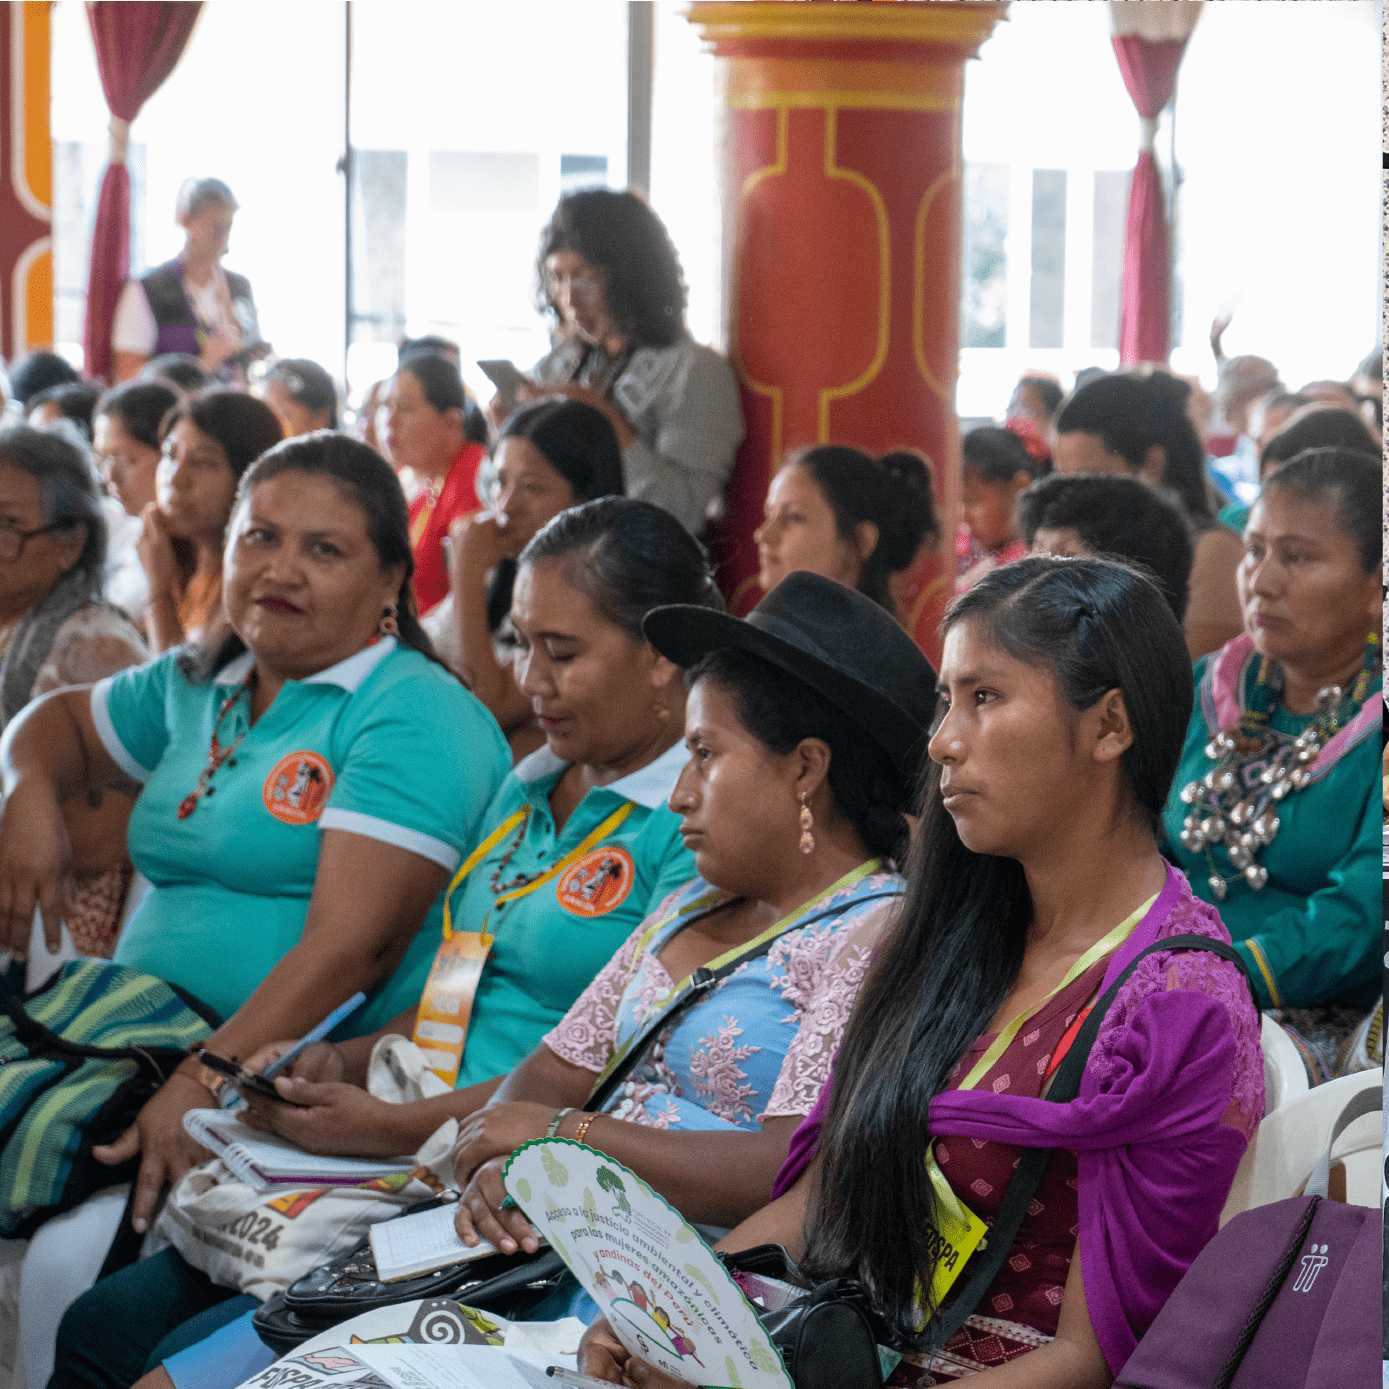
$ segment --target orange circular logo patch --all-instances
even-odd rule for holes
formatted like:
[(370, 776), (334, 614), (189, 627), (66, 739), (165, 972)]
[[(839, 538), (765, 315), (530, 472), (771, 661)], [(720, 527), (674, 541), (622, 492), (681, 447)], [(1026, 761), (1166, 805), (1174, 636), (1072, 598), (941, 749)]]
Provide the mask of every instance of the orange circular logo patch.
[(284, 823), (292, 825), (310, 824), (317, 821), (333, 788), (335, 778), (330, 764), (320, 754), (310, 751), (297, 751), (287, 755), (278, 762), (265, 781), (263, 788), (264, 804), (271, 814)]
[(590, 852), (570, 867), (557, 882), (556, 899), (566, 911), (579, 916), (592, 917), (603, 915), (617, 908), (629, 894), (635, 879), (635, 868), (630, 853), (619, 847), (601, 847)]

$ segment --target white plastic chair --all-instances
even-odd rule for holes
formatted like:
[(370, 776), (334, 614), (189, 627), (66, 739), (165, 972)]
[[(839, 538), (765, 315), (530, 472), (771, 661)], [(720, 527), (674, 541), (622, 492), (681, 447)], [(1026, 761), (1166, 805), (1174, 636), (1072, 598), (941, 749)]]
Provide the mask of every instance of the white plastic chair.
[[(1237, 1213), (1300, 1194), (1328, 1145), (1334, 1125), (1349, 1101), (1363, 1090), (1372, 1089), (1383, 1094), (1383, 1071), (1379, 1068), (1346, 1076), (1311, 1089), (1269, 1113), (1260, 1124), (1240, 1164), (1220, 1220), (1222, 1226)], [(1378, 1207), (1382, 1178), (1382, 1122), (1378, 1111), (1354, 1120), (1336, 1142), (1333, 1154), (1333, 1191), (1337, 1185), (1335, 1168), (1344, 1167), (1347, 1203)]]
[(1265, 1116), (1289, 1101), (1308, 1092), (1309, 1086), (1305, 1067), (1295, 1045), (1284, 1029), (1266, 1014), (1262, 1014), (1260, 1044), (1262, 1053), (1266, 1096)]

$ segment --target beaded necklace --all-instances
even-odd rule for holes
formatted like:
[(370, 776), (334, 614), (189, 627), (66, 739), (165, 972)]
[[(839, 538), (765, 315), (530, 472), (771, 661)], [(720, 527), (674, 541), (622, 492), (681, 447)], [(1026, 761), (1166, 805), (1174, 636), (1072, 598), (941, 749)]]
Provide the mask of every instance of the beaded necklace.
[[(1317, 691), (1314, 721), (1296, 737), (1275, 732), (1269, 725), (1283, 689), (1282, 667), (1276, 660), (1263, 655), (1247, 706), (1234, 730), (1222, 730), (1205, 746), (1205, 755), (1217, 764), (1213, 770), (1181, 789), (1180, 800), (1191, 808), (1178, 838), (1190, 853), (1204, 853), (1210, 875), (1207, 881), (1215, 901), (1224, 901), (1229, 884), (1243, 879), (1254, 892), (1265, 887), (1269, 871), (1255, 860), (1281, 828), (1276, 805), (1312, 781), (1312, 767), (1329, 741), (1354, 718), (1367, 697), (1369, 685), (1380, 661), (1378, 636), (1370, 633), (1361, 669), (1347, 698), (1339, 685), (1328, 685)], [(1223, 843), (1236, 873), (1227, 879), (1216, 866), (1212, 846)], [(1267, 764), (1251, 779), (1247, 769), (1262, 761)]]
[(200, 771), (196, 786), (180, 803), (177, 810), (177, 819), (186, 819), (192, 815), (203, 795), (210, 797), (216, 789), (210, 784), (213, 777), (222, 766), (234, 767), (237, 763), (233, 755), (249, 729), (249, 722), (227, 747), (223, 747), (218, 736), (224, 719), (242, 695), (248, 693), (254, 684), (255, 674), (254, 668), (220, 705), (215, 721), (206, 766)]
[(502, 883), (502, 875), (523, 841), (530, 815), (530, 807), (526, 807), (525, 811), (512, 842), (499, 861), (489, 878), (489, 884), (494, 897), (531, 882), (538, 874), (519, 873), (510, 882)]

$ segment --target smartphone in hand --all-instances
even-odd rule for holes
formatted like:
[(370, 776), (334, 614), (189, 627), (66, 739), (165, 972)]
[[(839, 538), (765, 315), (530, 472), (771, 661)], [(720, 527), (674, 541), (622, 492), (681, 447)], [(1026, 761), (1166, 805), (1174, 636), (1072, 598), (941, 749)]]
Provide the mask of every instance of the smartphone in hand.
[(499, 394), (509, 409), (514, 409), (518, 403), (517, 390), (522, 384), (528, 384), (527, 379), (509, 359), (479, 361), (477, 365), (497, 388)]
[(295, 1104), (295, 1102), (286, 1100), (278, 1091), (272, 1082), (261, 1075), (249, 1072), (236, 1061), (230, 1061), (207, 1050), (198, 1052), (198, 1060), (209, 1069), (228, 1078), (239, 1092), (244, 1096), (254, 1095), (283, 1104)]

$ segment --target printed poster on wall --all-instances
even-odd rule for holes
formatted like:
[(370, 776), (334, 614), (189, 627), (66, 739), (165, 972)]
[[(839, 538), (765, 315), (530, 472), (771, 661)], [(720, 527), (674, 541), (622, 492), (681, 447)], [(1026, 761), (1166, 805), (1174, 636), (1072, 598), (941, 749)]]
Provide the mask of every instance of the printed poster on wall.
[(741, 1290), (695, 1229), (673, 1207), (625, 1167), (593, 1149), (563, 1138), (528, 1142), (511, 1157), (503, 1176), (505, 1188), (597, 1303), (627, 1349), (672, 1376), (692, 1384), (726, 1386), (730, 1389), (795, 1389), (780, 1356)]

